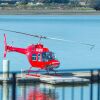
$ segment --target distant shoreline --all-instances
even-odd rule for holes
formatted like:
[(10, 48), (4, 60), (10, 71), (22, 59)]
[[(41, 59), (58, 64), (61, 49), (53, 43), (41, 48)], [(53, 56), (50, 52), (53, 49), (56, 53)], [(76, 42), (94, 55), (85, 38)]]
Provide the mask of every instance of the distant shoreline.
[(94, 11), (90, 10), (84, 10), (86, 11), (82, 10), (22, 10), (24, 9), (21, 10), (17, 9), (19, 10), (12, 9), (8, 10), (4, 9), (5, 10), (0, 10), (0, 15), (100, 15), (100, 11), (98, 11), (92, 10)]

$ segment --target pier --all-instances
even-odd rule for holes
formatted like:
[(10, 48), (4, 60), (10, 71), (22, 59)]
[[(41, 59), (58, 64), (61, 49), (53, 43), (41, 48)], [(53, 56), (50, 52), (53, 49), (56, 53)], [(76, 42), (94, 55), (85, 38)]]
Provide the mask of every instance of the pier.
[[(53, 76), (53, 72), (51, 75), (47, 75), (45, 71), (40, 71), (40, 74), (36, 75), (39, 77), (34, 76), (34, 73), (29, 73), (32, 75), (29, 75), (25, 72), (22, 73), (21, 71), (15, 72), (9, 72), (9, 78), (7, 79), (2, 78), (3, 76), (1, 71), (0, 76), (0, 83), (3, 88), (3, 95), (6, 91), (6, 94), (4, 95), (8, 96), (9, 94), (8, 90), (10, 89), (6, 88), (10, 85), (12, 87), (11, 92), (12, 90), (12, 97), (11, 95), (12, 100), (17, 100), (16, 97), (17, 99), (16, 95), (17, 91), (17, 87), (19, 86), (23, 87), (24, 85), (26, 88), (27, 84), (28, 86), (40, 84), (44, 84), (43, 87), (44, 88), (46, 88), (47, 85), (49, 87), (50, 85), (54, 87), (71, 87), (72, 89), (71, 95), (73, 95), (73, 98), (69, 100), (74, 100), (75, 90), (76, 86), (81, 87), (80, 90), (81, 91), (80, 96), (81, 97), (80, 100), (85, 100), (83, 99), (84, 97), (84, 86), (89, 86), (89, 93), (90, 99), (88, 100), (94, 100), (93, 98), (94, 90), (94, 84), (97, 84), (97, 90), (96, 88), (97, 95), (97, 99), (94, 99), (96, 100), (100, 100), (100, 69), (75, 69), (71, 70), (65, 69), (67, 70), (57, 70), (57, 73), (59, 76)], [(65, 90), (63, 89), (62, 88), (62, 92), (65, 94)], [(2, 100), (8, 100), (8, 99), (2, 96), (4, 99)], [(65, 95), (63, 98), (62, 100), (65, 100), (67, 99), (64, 99)], [(24, 89), (25, 91), (24, 92), (27, 90), (25, 89)], [(60, 76), (61, 74), (63, 76)]]
[[(80, 84), (83, 83), (81, 84), (85, 83), (89, 83), (90, 81), (90, 76), (86, 75), (83, 77), (82, 78), (83, 74), (80, 74), (80, 76), (76, 76), (78, 75), (78, 73), (74, 75), (74, 73), (58, 73), (57, 75), (55, 74), (49, 74), (51, 75), (45, 74), (47, 72), (42, 72), (42, 74), (38, 74), (30, 73), (30, 74), (18, 72), (14, 72), (9, 74), (10, 77), (5, 79), (1, 73), (0, 77), (0, 81), (1, 85), (4, 81), (7, 83), (8, 83), (12, 84), (14, 77), (15, 79), (18, 84), (23, 83), (30, 83), (31, 82), (32, 83), (37, 82), (44, 83), (48, 83), (53, 85), (60, 84), (65, 84), (63, 83), (67, 84), (71, 84), (73, 82), (77, 84), (78, 83)], [(88, 72), (87, 74), (89, 74)]]
[[(15, 72), (9, 72), (9, 78), (7, 79), (2, 78), (3, 76), (1, 72), (0, 75), (0, 85), (1, 85), (3, 89), (3, 93), (4, 94), (2, 97), (4, 98), (3, 100), (7, 100), (9, 99), (4, 97), (6, 96), (5, 95), (6, 95), (8, 97), (9, 95), (9, 88), (6, 88), (10, 86), (9, 85), (13, 88), (11, 89), (12, 93), (12, 97), (11, 95), (12, 100), (18, 100), (16, 99), (17, 91), (17, 87), (19, 86), (23, 87), (23, 86), (27, 87), (27, 85), (30, 86), (32, 86), (36, 84), (36, 88), (38, 84), (44, 84), (43, 87), (43, 88), (50, 87), (48, 86), (53, 87), (70, 87), (72, 88), (71, 92), (72, 91), (70, 95), (73, 95), (73, 98), (71, 96), (71, 99), (69, 100), (74, 100), (75, 93), (75, 89), (77, 86), (80, 87), (80, 97), (82, 97), (78, 100), (85, 100), (83, 99), (84, 97), (84, 86), (89, 86), (89, 96), (90, 96), (88, 100), (94, 100), (93, 98), (94, 90), (94, 84), (97, 84), (97, 90), (96, 88), (97, 95), (97, 99), (94, 99), (96, 100), (100, 100), (100, 69), (75, 69), (71, 70), (65, 69), (67, 70), (57, 70), (57, 73), (59, 76), (53, 76), (53, 73), (50, 74), (52, 75), (47, 75), (45, 71), (40, 71), (40, 74), (36, 74), (38, 75), (36, 77), (34, 73), (29, 73), (32, 75), (29, 75), (25, 72), (22, 73), (21, 71)], [(63, 88), (61, 92), (65, 94), (65, 90)], [(62, 100), (66, 100), (64, 95)], [(22, 90), (25, 92), (26, 90), (27, 89)], [(60, 76), (61, 74), (63, 76)], [(5, 94), (5, 91), (7, 93)]]

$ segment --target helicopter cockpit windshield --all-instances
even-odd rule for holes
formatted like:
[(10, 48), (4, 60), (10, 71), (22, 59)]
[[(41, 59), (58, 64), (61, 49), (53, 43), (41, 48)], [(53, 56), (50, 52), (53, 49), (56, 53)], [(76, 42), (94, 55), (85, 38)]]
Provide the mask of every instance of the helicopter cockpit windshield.
[(43, 52), (42, 55), (42, 60), (45, 61), (51, 60), (55, 58), (54, 53), (52, 52)]

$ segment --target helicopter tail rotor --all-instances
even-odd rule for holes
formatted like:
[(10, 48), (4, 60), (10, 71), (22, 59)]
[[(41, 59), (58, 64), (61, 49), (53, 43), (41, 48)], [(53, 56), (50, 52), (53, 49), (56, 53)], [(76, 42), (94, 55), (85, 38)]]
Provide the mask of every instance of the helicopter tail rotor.
[(4, 58), (6, 58), (7, 50), (7, 46), (6, 39), (6, 35), (4, 33)]

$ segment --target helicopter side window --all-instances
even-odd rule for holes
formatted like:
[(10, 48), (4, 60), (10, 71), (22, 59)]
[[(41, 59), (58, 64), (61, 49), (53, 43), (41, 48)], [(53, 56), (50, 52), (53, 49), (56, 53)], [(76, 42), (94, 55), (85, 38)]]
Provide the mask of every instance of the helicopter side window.
[(38, 61), (41, 61), (41, 56), (42, 55), (38, 54)]
[(33, 54), (32, 56), (32, 60), (36, 61), (36, 54)]

